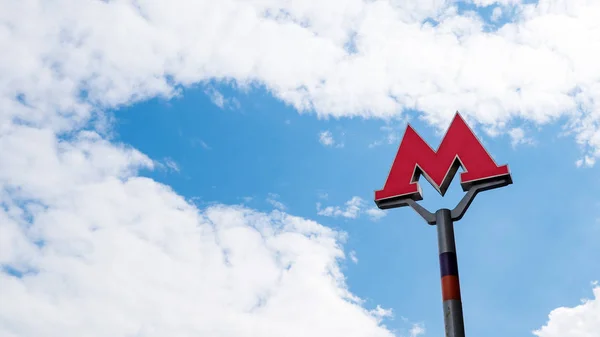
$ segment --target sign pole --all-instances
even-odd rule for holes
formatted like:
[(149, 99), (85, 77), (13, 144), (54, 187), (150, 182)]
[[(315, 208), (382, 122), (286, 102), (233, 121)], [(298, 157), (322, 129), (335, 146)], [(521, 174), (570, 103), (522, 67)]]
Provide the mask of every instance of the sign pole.
[(465, 337), (465, 332), (458, 269), (454, 230), (454, 223), (462, 218), (478, 193), (484, 191), (506, 186), (512, 183), (512, 178), (503, 178), (472, 185), (454, 209), (440, 209), (433, 214), (411, 198), (381, 201), (377, 204), (380, 209), (387, 209), (408, 206), (414, 210), (430, 225), (436, 225), (437, 229), (440, 268), (445, 332), (445, 337)]
[(450, 209), (440, 209), (435, 214), (438, 238), (439, 258), (441, 277), (443, 307), (446, 337), (465, 337), (464, 323), (461, 298), (455, 240), (452, 217)]

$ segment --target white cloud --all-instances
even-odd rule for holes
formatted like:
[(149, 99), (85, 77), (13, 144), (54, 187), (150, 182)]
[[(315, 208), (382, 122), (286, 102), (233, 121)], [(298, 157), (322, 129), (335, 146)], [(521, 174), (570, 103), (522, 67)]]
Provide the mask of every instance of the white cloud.
[(335, 143), (331, 132), (327, 130), (319, 133), (319, 142), (325, 146), (333, 146)]
[(283, 211), (284, 209), (285, 211), (286, 207), (282, 202), (277, 199), (279, 199), (279, 195), (274, 193), (269, 193), (269, 195), (266, 200), (269, 204), (270, 204), (275, 208)]
[(367, 204), (365, 200), (357, 196), (354, 196), (343, 205), (345, 206), (330, 206), (322, 207), (321, 203), (317, 203), (317, 214), (322, 216), (335, 217), (342, 217), (352, 219), (358, 218), (361, 213), (365, 213), (374, 221), (379, 220), (387, 214), (385, 212), (375, 207), (366, 209)]
[(561, 307), (553, 310), (549, 316), (549, 320), (545, 326), (538, 330), (534, 331), (534, 334), (539, 337), (593, 337), (597, 336), (600, 329), (600, 286), (596, 285), (593, 291), (595, 298), (588, 300), (584, 300), (582, 304), (571, 308), (565, 307)]
[[(148, 26), (127, 2), (116, 3), (67, 1), (43, 2), (6, 2), (0, 12), (0, 45), (11, 49), (0, 57), (0, 205), (0, 335), (10, 337), (57, 336), (242, 336), (328, 336), (339, 333), (351, 336), (392, 336), (346, 287), (338, 263), (342, 256), (343, 235), (313, 222), (277, 211), (265, 215), (247, 208), (216, 205), (200, 210), (164, 185), (137, 175), (141, 168), (152, 169), (157, 164), (134, 148), (107, 141), (102, 133), (80, 130), (95, 116), (97, 128), (108, 131), (110, 119), (103, 118), (102, 107), (129, 103), (143, 98), (172, 93), (163, 71), (168, 65), (153, 54), (168, 50), (168, 46), (146, 40), (158, 38), (169, 45), (170, 34)], [(88, 103), (79, 99), (81, 89), (86, 89)], [(114, 24), (106, 25), (101, 18), (115, 18)]]
[(380, 219), (384, 217), (387, 213), (384, 211), (376, 207), (374, 207), (366, 210), (365, 212), (371, 219), (375, 221)]
[(508, 134), (510, 137), (512, 146), (515, 147), (521, 144), (533, 144), (533, 140), (530, 138), (526, 136), (525, 131), (521, 128), (513, 128), (508, 130)]
[(209, 97), (214, 104), (220, 108), (224, 108), (225, 106), (225, 99), (223, 95), (220, 92), (213, 88), (208, 89), (204, 91)]
[(200, 139), (200, 143), (201, 147), (205, 149), (206, 150), (211, 150), (212, 148), (205, 142), (201, 140)]
[(583, 156), (585, 157), (576, 161), (576, 166), (579, 167), (590, 167), (594, 166), (596, 160), (595, 159), (595, 158), (588, 156)]
[[(578, 142), (594, 157), (600, 156), (600, 64), (600, 30), (596, 26), (600, 3), (586, 0), (541, 0), (536, 4), (521, 4), (517, 1), (475, 0), (476, 5), (498, 4), (513, 7), (519, 17), (496, 32), (487, 32), (482, 19), (472, 15), (458, 16), (455, 2), (445, 0), (427, 1), (282, 1), (269, 0), (237, 1), (190, 1), (182, 0), (146, 2), (116, 1), (31, 0), (6, 3), (0, 16), (3, 24), (0, 46), (12, 52), (0, 55), (1, 86), (4, 93), (2, 107), (13, 109), (20, 118), (61, 128), (87, 120), (91, 111), (85, 107), (89, 103), (112, 106), (159, 95), (170, 96), (177, 92), (175, 86), (224, 80), (243, 88), (256, 84), (263, 85), (276, 96), (301, 110), (315, 110), (319, 116), (358, 116), (387, 118), (409, 108), (424, 111), (424, 121), (444, 128), (456, 109), (486, 125), (506, 125), (512, 119), (544, 124), (564, 115), (572, 120), (571, 128)], [(58, 107), (63, 113), (51, 117), (39, 112)], [(434, 27), (420, 22), (429, 16), (440, 23)], [(18, 106), (15, 97), (38, 109)], [(85, 100), (80, 99), (81, 90), (85, 91)], [(346, 51), (351, 42), (354, 52)]]
[(195, 147), (198, 146), (199, 146), (205, 150), (212, 150), (212, 147), (209, 145), (203, 140), (198, 138), (193, 138), (191, 141), (191, 145)]
[(326, 130), (319, 133), (319, 142), (323, 145), (327, 147), (335, 147), (340, 148), (344, 147), (344, 143), (335, 140), (331, 131), (327, 130)]
[(368, 145), (370, 149), (371, 148), (385, 144), (391, 145), (392, 144), (396, 144), (400, 142), (400, 131), (405, 127), (395, 126), (387, 125), (380, 127), (380, 131), (385, 134), (382, 138)]
[(344, 207), (336, 206), (328, 206), (324, 208), (321, 208), (321, 204), (317, 202), (317, 214), (319, 215), (331, 217), (341, 217), (354, 219), (358, 217), (361, 210), (365, 203), (363, 199), (357, 196), (355, 196), (346, 202)]
[(180, 169), (177, 163), (171, 158), (166, 158), (164, 161), (164, 165), (169, 169), (175, 172), (180, 172)]
[(230, 108), (239, 108), (240, 104), (238, 100), (234, 98), (225, 98), (225, 96), (215, 88), (210, 87), (205, 90), (205, 92), (209, 97), (212, 103), (222, 109)]
[(348, 291), (338, 263), (344, 256), (341, 246), (344, 235), (314, 222), (277, 211), (266, 214), (242, 207), (213, 205), (205, 209), (196, 208), (166, 186), (136, 175), (141, 167), (152, 168), (153, 162), (136, 150), (106, 141), (92, 131), (77, 132), (72, 140), (61, 139), (51, 131), (18, 124), (7, 125), (0, 138), (0, 238), (0, 335), (20, 337), (121, 336), (298, 336), (329, 336), (333, 335), (393, 337), (392, 333), (379, 325), (379, 318), (360, 305), (358, 299)]
[(492, 12), (491, 20), (494, 21), (494, 22), (499, 20), (502, 16), (502, 8), (500, 7), (495, 7)]
[(371, 143), (370, 143), (368, 147), (371, 148), (382, 145), (382, 141), (380, 140), (376, 140), (378, 141), (375, 141)]
[(410, 337), (415, 337), (419, 336), (424, 335), (426, 331), (425, 330), (424, 326), (421, 324), (414, 324), (410, 331)]
[(377, 306), (375, 309), (371, 310), (371, 314), (376, 317), (380, 320), (382, 320), (385, 318), (389, 318), (393, 317), (393, 310), (391, 309), (385, 309), (378, 305)]
[(356, 252), (355, 251), (351, 251), (349, 255), (350, 258), (352, 262), (356, 264), (358, 263), (358, 259), (356, 255)]

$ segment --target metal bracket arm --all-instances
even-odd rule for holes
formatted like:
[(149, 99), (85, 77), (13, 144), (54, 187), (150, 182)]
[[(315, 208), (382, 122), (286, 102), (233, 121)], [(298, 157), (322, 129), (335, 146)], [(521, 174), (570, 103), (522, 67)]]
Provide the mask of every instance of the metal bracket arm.
[(430, 212), (414, 200), (409, 198), (399, 199), (391, 201), (387, 201), (378, 205), (382, 209), (387, 209), (400, 207), (409, 206), (419, 214), (428, 224), (433, 225), (436, 223), (436, 219), (435, 214)]
[(411, 199), (407, 199), (407, 204), (420, 215), (427, 223), (431, 225), (435, 225), (436, 223), (436, 216), (415, 201)]
[[(512, 182), (508, 179), (490, 181), (478, 184), (471, 187), (453, 210), (451, 210), (451, 217), (452, 221), (458, 221), (462, 218), (473, 201), (476, 195), (480, 192), (497, 188), (509, 185)], [(408, 198), (392, 201), (380, 206), (383, 209), (400, 207), (405, 206), (409, 206), (419, 214), (429, 225), (436, 225), (436, 215), (429, 211), (412, 199)]]
[(511, 181), (507, 179), (497, 180), (472, 186), (457, 205), (451, 212), (451, 217), (453, 221), (457, 221), (461, 219), (464, 215), (474, 199), (477, 194), (481, 192), (505, 186), (510, 185)]

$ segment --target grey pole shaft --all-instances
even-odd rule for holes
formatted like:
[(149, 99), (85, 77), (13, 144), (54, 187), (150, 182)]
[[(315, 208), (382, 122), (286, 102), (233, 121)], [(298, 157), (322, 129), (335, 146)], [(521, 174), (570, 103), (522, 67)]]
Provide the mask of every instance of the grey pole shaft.
[(438, 237), (438, 242), (442, 283), (443, 311), (444, 311), (445, 333), (445, 337), (465, 337), (464, 323), (461, 298), (460, 293), (460, 286), (458, 276), (458, 270), (453, 223), (450, 210), (446, 209), (440, 209), (435, 213)]

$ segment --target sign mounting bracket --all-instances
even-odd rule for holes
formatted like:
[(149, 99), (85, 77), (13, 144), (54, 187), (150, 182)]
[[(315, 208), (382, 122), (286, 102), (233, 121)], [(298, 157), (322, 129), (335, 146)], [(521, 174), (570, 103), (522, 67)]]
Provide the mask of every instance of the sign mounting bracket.
[(477, 194), (481, 192), (501, 187), (507, 186), (511, 184), (511, 180), (506, 178), (490, 181), (474, 185), (470, 188), (461, 200), (457, 205), (451, 212), (451, 217), (452, 221), (457, 221), (461, 219), (474, 199)]
[[(451, 210), (451, 217), (452, 221), (458, 221), (462, 218), (478, 193), (481, 192), (509, 185), (511, 183), (510, 179), (503, 178), (501, 179), (484, 182), (471, 186), (467, 192), (454, 209)], [(386, 209), (406, 206), (410, 206), (414, 210), (430, 225), (436, 225), (436, 215), (425, 208), (411, 198), (405, 198), (403, 199), (399, 199), (387, 201), (382, 201), (377, 205), (382, 209)]]

